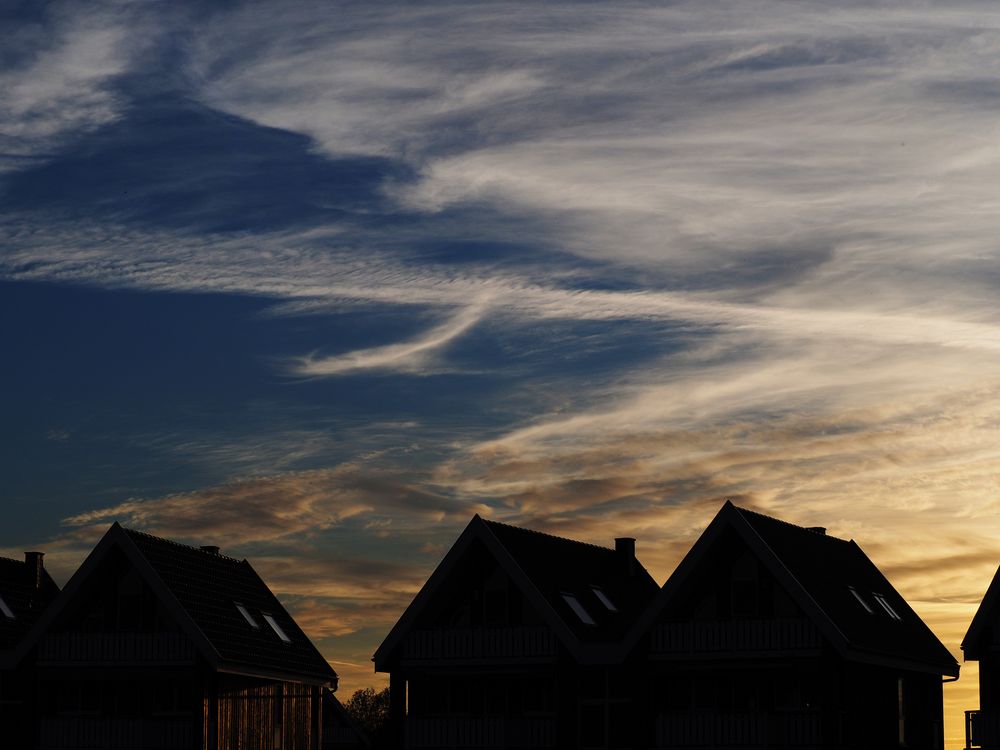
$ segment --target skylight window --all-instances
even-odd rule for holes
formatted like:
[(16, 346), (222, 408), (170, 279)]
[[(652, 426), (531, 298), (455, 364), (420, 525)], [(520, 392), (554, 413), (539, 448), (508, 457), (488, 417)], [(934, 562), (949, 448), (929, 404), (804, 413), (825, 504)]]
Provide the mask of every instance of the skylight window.
[(266, 613), (261, 613), (264, 619), (275, 633), (283, 642), (289, 643), (292, 641), (289, 637), (271, 615)]
[(848, 587), (854, 597), (858, 602), (865, 610), (869, 614), (874, 614), (873, 610), (869, 604), (865, 601), (853, 586)]
[(562, 593), (562, 597), (583, 623), (589, 625), (595, 625), (596, 623), (574, 594)]
[(900, 615), (895, 610), (886, 600), (882, 595), (873, 593), (873, 596), (878, 604), (882, 607), (889, 616), (895, 620), (900, 621), (901, 619)]
[(259, 629), (260, 625), (244, 605), (238, 602), (234, 602), (237, 609), (247, 622), (250, 625), (255, 629)]
[(1, 596), (0, 597), (0, 610), (6, 618), (12, 620), (16, 618), (13, 612)]
[(595, 586), (591, 586), (592, 590), (596, 596), (600, 601), (609, 611), (614, 612), (618, 611), (617, 607), (616, 607), (603, 590)]

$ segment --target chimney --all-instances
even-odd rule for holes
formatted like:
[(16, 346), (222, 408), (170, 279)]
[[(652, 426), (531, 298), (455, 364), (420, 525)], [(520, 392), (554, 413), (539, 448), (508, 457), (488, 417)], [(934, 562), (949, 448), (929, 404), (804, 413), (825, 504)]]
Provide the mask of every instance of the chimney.
[(817, 527), (807, 527), (807, 530), (821, 535), (826, 535), (827, 531), (826, 527), (815, 526)]
[(626, 574), (630, 576), (634, 574), (635, 570), (635, 538), (627, 537), (615, 538), (615, 550), (622, 564), (622, 568)]
[(213, 545), (203, 545), (199, 548), (203, 551), (213, 555), (220, 556), (220, 547)]
[(44, 568), (43, 558), (45, 553), (36, 551), (27, 551), (24, 553), (27, 576), (32, 587), (36, 592), (42, 587)]

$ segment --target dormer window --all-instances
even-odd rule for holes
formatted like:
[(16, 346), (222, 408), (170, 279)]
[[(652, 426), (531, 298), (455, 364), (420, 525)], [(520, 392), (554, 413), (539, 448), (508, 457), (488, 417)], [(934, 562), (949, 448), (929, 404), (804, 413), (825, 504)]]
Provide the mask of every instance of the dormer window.
[(255, 629), (259, 629), (260, 625), (243, 604), (238, 602), (234, 602), (234, 605), (249, 625)]
[(0, 596), (0, 611), (6, 618), (12, 620), (16, 618), (13, 612), (4, 600), (2, 596)]
[(864, 609), (868, 614), (874, 614), (873, 610), (869, 604), (865, 601), (853, 586), (848, 586), (851, 593), (857, 601)]
[(593, 585), (591, 589), (600, 602), (611, 612), (616, 612), (619, 610), (609, 598), (603, 590)]
[(901, 617), (896, 611), (886, 600), (883, 595), (874, 593), (872, 594), (876, 601), (889, 616), (896, 621), (900, 621)]
[(289, 637), (271, 615), (267, 613), (261, 613), (264, 619), (279, 638), (285, 643), (289, 643), (292, 641)]
[(564, 593), (560, 594), (577, 616), (584, 624), (591, 625), (595, 625), (596, 623), (574, 594)]

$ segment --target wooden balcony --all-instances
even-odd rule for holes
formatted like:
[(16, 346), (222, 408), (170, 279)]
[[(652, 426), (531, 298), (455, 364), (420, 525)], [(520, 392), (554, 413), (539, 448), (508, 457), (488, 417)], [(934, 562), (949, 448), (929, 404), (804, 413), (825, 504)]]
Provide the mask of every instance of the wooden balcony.
[(127, 664), (193, 664), (195, 655), (194, 647), (186, 637), (177, 633), (57, 633), (44, 636), (39, 645), (38, 660), (39, 665), (50, 664), (81, 663), (114, 665)]
[(457, 628), (414, 631), (406, 636), (403, 647), (403, 659), (407, 661), (480, 660), (492, 661), (512, 659), (552, 659), (558, 654), (557, 642), (553, 633), (546, 627), (509, 627), (505, 628)]
[(1000, 750), (1000, 712), (974, 710), (965, 712), (965, 724), (966, 750), (980, 749), (985, 750)]
[(41, 720), (39, 728), (39, 746), (41, 750), (83, 749), (104, 750), (190, 750), (194, 745), (194, 723), (192, 719), (132, 719), (89, 717), (48, 717)]
[(821, 714), (813, 712), (797, 712), (764, 714), (752, 713), (705, 713), (688, 712), (673, 714), (660, 714), (656, 721), (656, 746), (662, 748), (737, 748), (778, 747), (804, 749), (823, 747), (823, 723)]
[(425, 718), (407, 717), (405, 724), (405, 748), (415, 750), (494, 748), (554, 748), (556, 741), (556, 724), (554, 719), (523, 718), (519, 719), (495, 718)]
[(766, 620), (745, 620), (666, 623), (653, 628), (651, 640), (651, 653), (659, 655), (689, 655), (729, 653), (767, 653), (817, 651), (822, 647), (822, 638), (817, 628), (807, 619), (770, 619)]

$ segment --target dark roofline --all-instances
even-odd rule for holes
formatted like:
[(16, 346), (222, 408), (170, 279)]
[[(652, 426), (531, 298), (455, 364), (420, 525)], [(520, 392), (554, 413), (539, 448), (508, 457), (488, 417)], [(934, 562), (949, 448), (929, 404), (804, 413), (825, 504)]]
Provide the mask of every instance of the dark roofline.
[(481, 541), (499, 564), (522, 590), (525, 595), (538, 609), (539, 613), (553, 629), (561, 641), (568, 646), (577, 645), (575, 636), (537, 589), (489, 527), (489, 523), (475, 514), (466, 527), (407, 607), (376, 651), (372, 658), (376, 671), (383, 671), (404, 636), (410, 629), (421, 612), (425, 609), (436, 590), (444, 584), (474, 539)]
[[(117, 545), (172, 615), (181, 629), (193, 643), (196, 649), (214, 671), (270, 678), (277, 678), (319, 684), (336, 683), (338, 676), (307, 637), (310, 646), (329, 669), (329, 674), (322, 675), (313, 671), (283, 672), (223, 661), (218, 651), (159, 575), (133, 540), (132, 534), (203, 553), (214, 559), (220, 558), (248, 567), (280, 607), (284, 608), (247, 560), (218, 555), (187, 545), (140, 531), (128, 529), (115, 522), (89, 554), (42, 616), (22, 640), (14, 654), (13, 663), (19, 663), (30, 649), (34, 647), (51, 624), (74, 599), (79, 591), (111, 549)], [(302, 676), (318, 678), (302, 680)]]
[(119, 526), (127, 535), (134, 536), (139, 536), (162, 543), (207, 555), (210, 555), (212, 559), (223, 559), (238, 563), (247, 563), (246, 558), (241, 559), (222, 554), (221, 552), (210, 552), (198, 546), (190, 545), (171, 539), (154, 535), (148, 532), (122, 526), (116, 522), (114, 525)]
[[(285, 613), (302, 634), (315, 656), (325, 664), (329, 672), (322, 674), (318, 672), (303, 672), (295, 674), (312, 674), (321, 679), (324, 684), (332, 682), (332, 690), (336, 691), (339, 681), (339, 675), (329, 664), (325, 656), (317, 649), (315, 645), (285, 608), (277, 597), (252, 565), (244, 558), (240, 563), (248, 568), (261, 585), (270, 595), (274, 601)], [(221, 665), (219, 671), (227, 671)]]
[(60, 593), (22, 641), (16, 652), (15, 661), (19, 662), (30, 649), (34, 647), (51, 624), (73, 600), (100, 563), (115, 545), (119, 547), (147, 583), (161, 599), (180, 627), (213, 669), (217, 669), (220, 655), (142, 554), (130, 537), (128, 531), (115, 521), (109, 529), (75, 572)]
[(488, 527), (499, 527), (508, 529), (566, 543), (569, 543), (607, 552), (615, 552), (614, 548), (583, 541), (560, 536), (524, 527), (515, 526), (501, 522), (488, 519), (479, 519)]
[(580, 663), (606, 663), (621, 660), (623, 653), (619, 643), (583, 643), (521, 567), (516, 559), (494, 533), (492, 525), (531, 533), (546, 538), (612, 553), (613, 549), (483, 519), (477, 513), (463, 531), (397, 621), (372, 657), (377, 672), (387, 672), (392, 656), (402, 639), (412, 626), (419, 614), (428, 604), (435, 591), (446, 581), (473, 540), (480, 540), (553, 631), (559, 640)]
[(997, 600), (1000, 595), (1000, 568), (999, 566), (988, 587), (961, 643), (960, 647), (963, 652), (963, 658), (967, 661), (978, 661), (980, 652), (978, 645), (983, 630), (988, 624), (991, 614), (996, 608)]
[[(957, 676), (959, 669), (957, 662), (942, 663), (911, 660), (894, 655), (868, 651), (854, 647), (826, 611), (822, 608), (755, 529), (747, 516), (759, 518), (811, 533), (810, 529), (739, 507), (727, 500), (702, 534), (682, 560), (660, 591), (626, 636), (625, 645), (628, 652), (633, 651), (639, 640), (677, 594), (684, 583), (705, 557), (718, 536), (728, 527), (736, 531), (777, 579), (784, 584), (787, 591), (840, 654), (847, 659), (883, 665), (895, 665), (914, 670)], [(888, 589), (898, 594), (878, 568), (855, 542), (823, 534), (823, 539), (852, 546), (867, 560), (882, 579)], [(900, 595), (913, 618), (937, 640), (933, 633)]]

